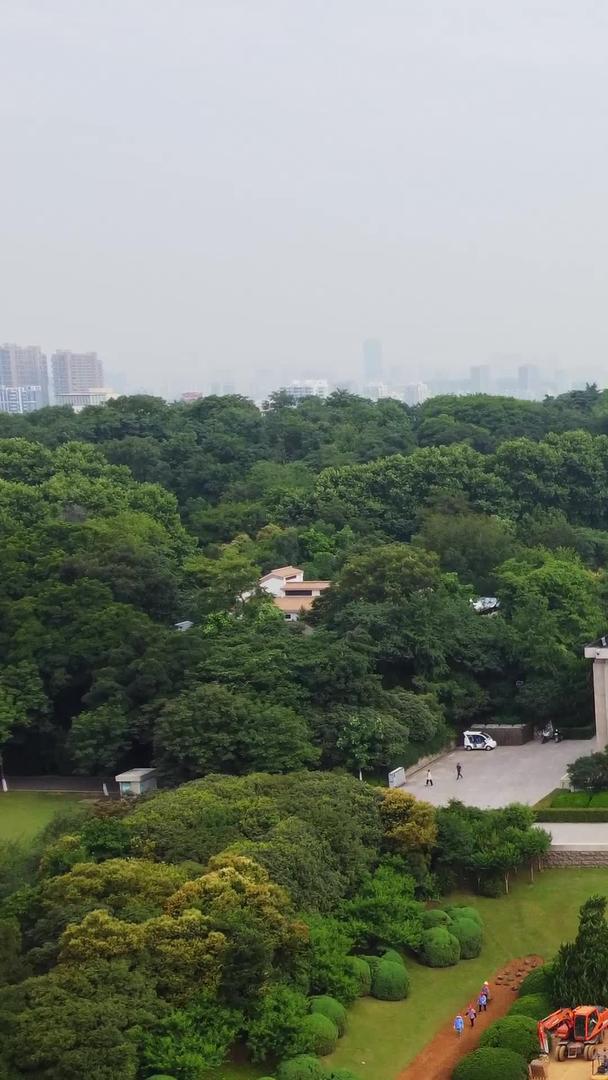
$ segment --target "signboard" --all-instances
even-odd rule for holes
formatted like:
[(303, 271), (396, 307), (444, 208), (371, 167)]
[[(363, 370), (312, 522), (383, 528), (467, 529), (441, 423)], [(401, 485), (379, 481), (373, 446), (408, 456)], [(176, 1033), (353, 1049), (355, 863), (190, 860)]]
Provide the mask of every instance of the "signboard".
[(396, 788), (405, 785), (406, 781), (405, 771), (404, 767), (399, 767), (389, 772), (388, 776), (389, 788)]

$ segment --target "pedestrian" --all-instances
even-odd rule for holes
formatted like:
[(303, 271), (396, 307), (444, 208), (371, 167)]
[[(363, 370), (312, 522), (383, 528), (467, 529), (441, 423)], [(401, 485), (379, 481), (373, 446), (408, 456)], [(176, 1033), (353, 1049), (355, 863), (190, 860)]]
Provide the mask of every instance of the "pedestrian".
[(474, 1027), (477, 1014), (472, 1004), (470, 1004), (466, 1011), (466, 1014), (470, 1022), (471, 1029)]
[(462, 1015), (458, 1014), (454, 1021), (454, 1029), (458, 1037), (461, 1037), (464, 1029), (464, 1020)]
[(430, 768), (428, 768), (426, 774), (426, 781), (425, 786), (433, 786), (433, 781), (432, 774)]
[(457, 780), (459, 780), (463, 778), (462, 767), (461, 763), (459, 761), (456, 765), (456, 776)]
[(482, 990), (479, 995), (478, 1000), (479, 1012), (485, 1012), (487, 1008), (487, 997), (485, 993), (482, 988)]
[(482, 991), (486, 997), (486, 1004), (489, 1004), (491, 997), (489, 984), (487, 980), (485, 980), (482, 987)]

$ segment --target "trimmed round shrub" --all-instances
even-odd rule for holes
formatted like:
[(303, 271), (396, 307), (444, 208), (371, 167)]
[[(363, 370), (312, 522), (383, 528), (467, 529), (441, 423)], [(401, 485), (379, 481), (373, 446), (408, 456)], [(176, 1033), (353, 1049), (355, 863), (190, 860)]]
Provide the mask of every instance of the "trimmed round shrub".
[(507, 1049), (487, 1047), (475, 1050), (463, 1058), (456, 1066), (452, 1074), (452, 1080), (527, 1080), (528, 1071), (526, 1061), (521, 1055)]
[(531, 1018), (537, 1021), (551, 1014), (553, 1007), (551, 998), (547, 994), (539, 993), (534, 994), (528, 994), (518, 997), (509, 1011), (509, 1016), (518, 1015), (523, 1015)]
[(452, 905), (446, 908), (446, 911), (451, 919), (466, 918), (478, 923), (479, 926), (483, 928), (484, 924), (481, 916), (478, 911), (474, 907), (467, 905)]
[(409, 979), (404, 965), (383, 960), (378, 966), (372, 977), (372, 996), (380, 1000), (394, 1001), (404, 999), (409, 994)]
[(405, 962), (401, 954), (395, 950), (391, 949), (387, 949), (382, 955), (381, 960), (383, 962), (388, 962), (402, 964), (400, 965), (405, 966)]
[(550, 971), (549, 966), (545, 965), (533, 969), (522, 981), (519, 991), (519, 996), (542, 993), (550, 994), (551, 990)]
[(461, 953), (460, 943), (456, 937), (444, 927), (437, 927), (423, 931), (420, 957), (423, 963), (432, 967), (444, 967), (454, 965), (459, 961)]
[(382, 958), (378, 956), (374, 955), (365, 955), (363, 958), (368, 964), (370, 968), (372, 976), (379, 965)]
[(350, 956), (346, 958), (347, 960), (347, 967), (358, 983), (358, 996), (364, 996), (369, 994), (371, 990), (372, 975), (370, 966), (367, 960), (359, 956)]
[(439, 926), (443, 926), (447, 927), (452, 921), (448, 912), (438, 908), (426, 910), (422, 916), (422, 921), (423, 929), (430, 929)]
[(302, 1032), (309, 1051), (320, 1056), (331, 1054), (336, 1047), (339, 1035), (338, 1028), (332, 1019), (320, 1012), (314, 1012), (305, 1017), (302, 1026)]
[(276, 1071), (277, 1080), (326, 1080), (327, 1072), (322, 1062), (316, 1056), (305, 1054), (301, 1054), (280, 1063)]
[(450, 928), (450, 933), (454, 935), (458, 940), (460, 944), (460, 951), (461, 959), (467, 959), (474, 958), (480, 955), (482, 948), (483, 931), (478, 923), (466, 917), (459, 917), (454, 919)]
[(523, 1015), (509, 1015), (492, 1024), (482, 1035), (479, 1042), (480, 1047), (497, 1047), (511, 1050), (519, 1054), (528, 1062), (538, 1055), (539, 1047), (536, 1022), (533, 1018)]
[(311, 1013), (319, 1013), (329, 1018), (336, 1026), (340, 1037), (344, 1034), (347, 1024), (347, 1014), (346, 1010), (342, 1004), (334, 998), (328, 995), (320, 995), (311, 999)]

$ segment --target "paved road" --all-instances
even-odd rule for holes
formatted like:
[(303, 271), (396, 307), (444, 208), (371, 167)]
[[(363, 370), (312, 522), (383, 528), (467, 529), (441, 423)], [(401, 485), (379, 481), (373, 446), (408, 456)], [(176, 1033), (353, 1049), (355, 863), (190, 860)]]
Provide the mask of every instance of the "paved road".
[(549, 823), (545, 822), (538, 825), (551, 834), (554, 846), (572, 847), (577, 850), (603, 850), (608, 849), (608, 823), (579, 823), (575, 822), (559, 823)]
[[(595, 740), (582, 741), (568, 740), (558, 744), (533, 742), (517, 747), (498, 747), (491, 751), (466, 751), (462, 748), (448, 753), (431, 766), (434, 787), (425, 787), (426, 768), (409, 777), (403, 789), (436, 805), (444, 805), (454, 797), (467, 804), (486, 808), (503, 806), (512, 802), (534, 804), (553, 789), (559, 787), (568, 763), (583, 755), (595, 751)], [(463, 778), (460, 782), (456, 780), (456, 764), (459, 760), (463, 766)]]

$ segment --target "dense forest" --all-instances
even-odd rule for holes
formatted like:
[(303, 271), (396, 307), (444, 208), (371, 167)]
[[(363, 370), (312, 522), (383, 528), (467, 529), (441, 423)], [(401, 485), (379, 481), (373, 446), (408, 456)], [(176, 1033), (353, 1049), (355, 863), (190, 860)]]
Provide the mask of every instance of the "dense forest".
[[(187, 406), (144, 397), (124, 398), (77, 414), (53, 407), (24, 417), (0, 417), (0, 522), (2, 527), (0, 741), (6, 771), (111, 774), (124, 766), (154, 763), (165, 789), (139, 800), (70, 805), (30, 847), (0, 842), (0, 1080), (210, 1080), (234, 1049), (281, 1080), (357, 1080), (322, 1063), (346, 1025), (346, 1008), (361, 994), (396, 1001), (410, 992), (404, 957), (442, 968), (481, 954), (484, 929), (474, 906), (436, 905), (457, 885), (491, 897), (507, 891), (511, 874), (535, 865), (550, 841), (526, 806), (484, 811), (454, 803), (437, 810), (405, 793), (355, 779), (360, 769), (370, 780), (445, 744), (457, 729), (476, 721), (555, 718), (572, 735), (590, 731), (591, 701), (582, 643), (607, 629), (608, 398), (591, 387), (541, 404), (487, 397), (437, 398), (413, 410), (393, 400), (374, 403), (341, 393), (296, 404), (278, 393), (261, 410), (242, 397), (207, 398)], [(257, 582), (270, 568), (290, 564), (331, 582), (303, 623), (289, 624)], [(498, 610), (482, 615), (471, 602), (482, 595), (498, 597)]]
[(533, 812), (524, 806), (484, 812), (455, 803), (439, 811), (407, 794), (330, 773), (307, 771), (283, 775), (211, 776), (144, 798), (131, 807), (126, 800), (77, 806), (60, 815), (30, 851), (0, 844), (0, 1079), (5, 1080), (206, 1080), (234, 1047), (281, 1080), (357, 1080), (350, 1072), (326, 1070), (317, 1056), (331, 1053), (346, 1023), (346, 1008), (361, 994), (396, 1002), (409, 994), (409, 979), (403, 956), (414, 954), (424, 966), (447, 967), (481, 954), (484, 928), (475, 908), (466, 906), (427, 910), (424, 900), (463, 882), (492, 897), (503, 892), (513, 871), (532, 865), (547, 848), (549, 836), (533, 826)]
[[(607, 628), (606, 567), (608, 556), (608, 394), (593, 386), (539, 403), (480, 395), (436, 398), (412, 409), (392, 399), (373, 403), (342, 392), (298, 403), (279, 392), (261, 409), (243, 397), (208, 397), (186, 406), (146, 397), (125, 397), (77, 415), (67, 408), (47, 408), (23, 417), (0, 416), (0, 515), (3, 561), (0, 604), (0, 744), (7, 772), (109, 773), (127, 765), (155, 763), (165, 781), (176, 782), (212, 773), (283, 772), (300, 768), (386, 770), (445, 742), (451, 730), (474, 722), (558, 719), (560, 726), (580, 733), (591, 721), (590, 686), (580, 646)], [(332, 579), (332, 587), (313, 605), (311, 632), (287, 624), (267, 596), (255, 589), (260, 574), (285, 563), (301, 566), (308, 577)], [(499, 597), (499, 612), (479, 616), (470, 601), (482, 594)], [(194, 628), (180, 633), (173, 624), (187, 618)]]

